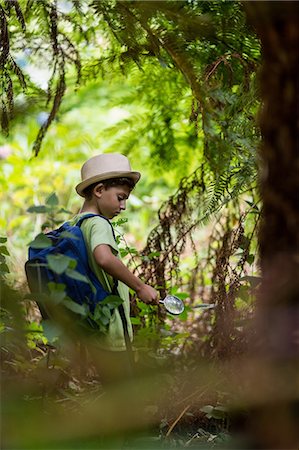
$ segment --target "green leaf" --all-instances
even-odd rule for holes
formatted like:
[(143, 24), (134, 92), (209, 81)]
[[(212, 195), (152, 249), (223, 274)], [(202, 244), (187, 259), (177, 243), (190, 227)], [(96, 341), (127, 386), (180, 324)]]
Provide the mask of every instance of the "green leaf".
[(241, 242), (239, 246), (241, 248), (244, 250), (245, 250), (249, 247), (250, 243), (250, 241), (248, 237), (244, 235), (241, 240)]
[(42, 331), (42, 326), (36, 322), (31, 322), (25, 325), (25, 327), (26, 331), (31, 332), (29, 331), (33, 332), (38, 331)]
[(69, 265), (69, 269), (74, 270), (76, 268), (77, 264), (77, 260), (72, 258), (71, 257)]
[(7, 265), (5, 263), (1, 263), (3, 264), (0, 264), (0, 273), (5, 274), (5, 273), (9, 273), (9, 269)]
[(102, 309), (103, 313), (103, 315), (109, 319), (109, 320), (111, 319), (111, 315), (110, 308), (108, 306), (104, 305)]
[(47, 338), (50, 343), (54, 343), (62, 334), (62, 331), (60, 327), (59, 327), (49, 320), (43, 320), (41, 323), (45, 337)]
[(79, 314), (84, 317), (86, 317), (88, 312), (87, 311), (86, 305), (82, 305), (78, 304), (71, 300), (65, 299), (63, 303), (63, 305), (67, 307), (67, 308), (75, 313)]
[(111, 319), (103, 315), (101, 316), (100, 316), (98, 320), (99, 320), (101, 324), (105, 326), (109, 324), (110, 320)]
[(138, 315), (142, 317), (149, 313), (150, 309), (149, 305), (145, 303), (138, 299), (137, 300), (137, 304), (140, 311)]
[(58, 197), (57, 197), (56, 193), (52, 193), (46, 200), (46, 205), (48, 205), (52, 207), (54, 207), (58, 205), (59, 203)]
[[(59, 304), (65, 299), (66, 295), (65, 290), (51, 290), (49, 297), (49, 298), (55, 305), (58, 304)], [(64, 285), (63, 285), (61, 286), (66, 286)]]
[(83, 275), (79, 272), (75, 270), (69, 269), (66, 270), (66, 275), (73, 279), (80, 281), (87, 282), (85, 283), (90, 283), (90, 281), (87, 277)]
[(224, 406), (218, 406), (206, 405), (199, 409), (207, 415), (208, 419), (214, 418), (215, 419), (223, 419), (227, 414), (227, 408)]
[(52, 246), (52, 242), (50, 238), (48, 238), (45, 234), (41, 233), (37, 235), (33, 241), (29, 243), (29, 247), (30, 246), (33, 248), (41, 249), (43, 248), (47, 248)]
[(49, 282), (47, 285), (50, 291), (64, 291), (66, 286), (65, 284), (61, 283)]
[(250, 265), (252, 265), (255, 259), (255, 256), (253, 254), (249, 254), (246, 260)]
[(206, 405), (199, 409), (206, 414), (207, 418), (222, 419), (226, 417), (227, 415), (227, 408), (223, 406), (218, 406), (214, 407), (210, 405)]
[(65, 255), (60, 254), (56, 255), (52, 255), (50, 254), (46, 257), (50, 269), (54, 272), (58, 274), (61, 274), (66, 271), (70, 263), (71, 258)]
[(46, 213), (48, 212), (48, 208), (44, 205), (35, 205), (37, 206), (32, 206), (27, 209), (27, 212), (32, 213), (38, 213), (36, 214), (42, 213)]
[(5, 255), (9, 255), (9, 253), (6, 247), (4, 246), (0, 246), (0, 254)]
[(112, 222), (113, 227), (116, 227), (124, 224), (128, 222), (128, 218), (120, 218)]
[(111, 307), (115, 308), (121, 304), (123, 303), (123, 301), (119, 296), (113, 295), (108, 295), (104, 300), (99, 303), (99, 305), (104, 306), (104, 305), (108, 305)]
[(151, 252), (146, 256), (150, 259), (152, 259), (160, 256), (161, 252)]
[(217, 406), (215, 408), (214, 406), (212, 413), (211, 413), (213, 418), (216, 419), (224, 419), (227, 415), (227, 409), (225, 407)]
[(213, 410), (213, 406), (211, 405), (207, 405), (203, 406), (201, 409), (200, 407), (200, 411), (201, 411), (207, 414), (211, 414), (211, 413)]
[(102, 313), (102, 309), (100, 304), (99, 302), (96, 306), (93, 314), (92, 317), (95, 320), (97, 320), (101, 317)]
[(126, 247), (124, 248), (119, 248), (120, 253), (121, 257), (124, 257), (128, 255), (129, 253), (132, 257), (132, 255), (138, 255), (139, 253), (135, 248), (131, 247)]
[(77, 240), (79, 240), (81, 239), (72, 233), (67, 231), (63, 231), (60, 235), (59, 237), (60, 239), (65, 238), (69, 238)]
[(130, 319), (132, 324), (135, 325), (140, 325), (141, 323), (141, 322), (140, 318), (136, 317), (131, 317)]
[(0, 243), (6, 243), (7, 242), (7, 238), (5, 237), (0, 237)]

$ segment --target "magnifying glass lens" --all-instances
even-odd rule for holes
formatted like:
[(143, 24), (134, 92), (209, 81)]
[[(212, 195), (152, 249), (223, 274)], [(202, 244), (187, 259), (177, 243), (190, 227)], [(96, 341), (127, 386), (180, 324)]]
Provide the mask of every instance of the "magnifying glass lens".
[(184, 309), (184, 305), (182, 301), (177, 297), (172, 295), (167, 295), (163, 301), (164, 305), (167, 310), (168, 311), (173, 314), (178, 314), (182, 313)]

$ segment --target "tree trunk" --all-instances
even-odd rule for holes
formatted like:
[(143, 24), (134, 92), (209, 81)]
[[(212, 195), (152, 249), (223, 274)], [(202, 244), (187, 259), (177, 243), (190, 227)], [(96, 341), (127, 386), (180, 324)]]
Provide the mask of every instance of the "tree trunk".
[[(293, 382), (295, 393), (297, 380), (288, 377), (286, 367), (298, 365), (299, 323), (299, 171), (298, 118), (299, 28), (298, 24), (299, 6), (297, 2), (270, 2), (244, 2), (249, 22), (254, 26), (261, 41), (262, 49), (262, 67), (260, 75), (260, 84), (262, 103), (259, 120), (262, 134), (262, 144), (260, 150), (260, 188), (263, 204), (263, 217), (259, 233), (260, 258), (263, 281), (257, 310), (256, 331), (258, 349), (263, 359), (268, 358), (271, 365), (282, 370), (281, 375), (287, 385)], [(259, 435), (260, 443), (266, 448), (289, 448), (298, 444), (298, 415), (296, 424), (294, 401), (286, 400), (279, 404), (274, 397), (272, 407), (266, 406), (260, 410), (253, 421), (253, 429)], [(297, 393), (297, 415), (298, 413), (298, 391)]]

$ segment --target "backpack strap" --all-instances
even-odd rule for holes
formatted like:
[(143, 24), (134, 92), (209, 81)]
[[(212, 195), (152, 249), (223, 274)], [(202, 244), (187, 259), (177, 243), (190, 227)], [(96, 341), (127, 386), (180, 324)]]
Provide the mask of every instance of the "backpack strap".
[(98, 214), (88, 213), (82, 217), (77, 221), (76, 226), (81, 227), (82, 224), (84, 220), (85, 220), (92, 217), (100, 217), (107, 221), (111, 227), (113, 235), (113, 236), (116, 242), (116, 238), (114, 230), (112, 225), (110, 221), (110, 220), (103, 216)]
[(101, 217), (105, 218), (104, 217), (97, 214), (89, 213), (83, 216), (77, 221), (76, 226), (81, 227), (82, 222), (87, 219), (93, 217), (97, 216)]
[(118, 310), (121, 318), (124, 332), (124, 338), (129, 361), (132, 371), (135, 363), (134, 359), (132, 346), (128, 330), (128, 323), (126, 318), (124, 309), (123, 304), (122, 304), (118, 306)]

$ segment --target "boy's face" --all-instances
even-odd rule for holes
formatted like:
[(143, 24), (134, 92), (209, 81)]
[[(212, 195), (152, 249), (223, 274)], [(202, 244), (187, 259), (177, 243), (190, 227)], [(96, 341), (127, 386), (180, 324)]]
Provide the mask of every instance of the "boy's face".
[(123, 186), (116, 186), (105, 188), (103, 184), (99, 184), (95, 189), (94, 193), (96, 197), (97, 205), (100, 214), (109, 219), (111, 219), (117, 215), (122, 211), (126, 209), (126, 201), (129, 197), (131, 191), (129, 187), (125, 185)]

